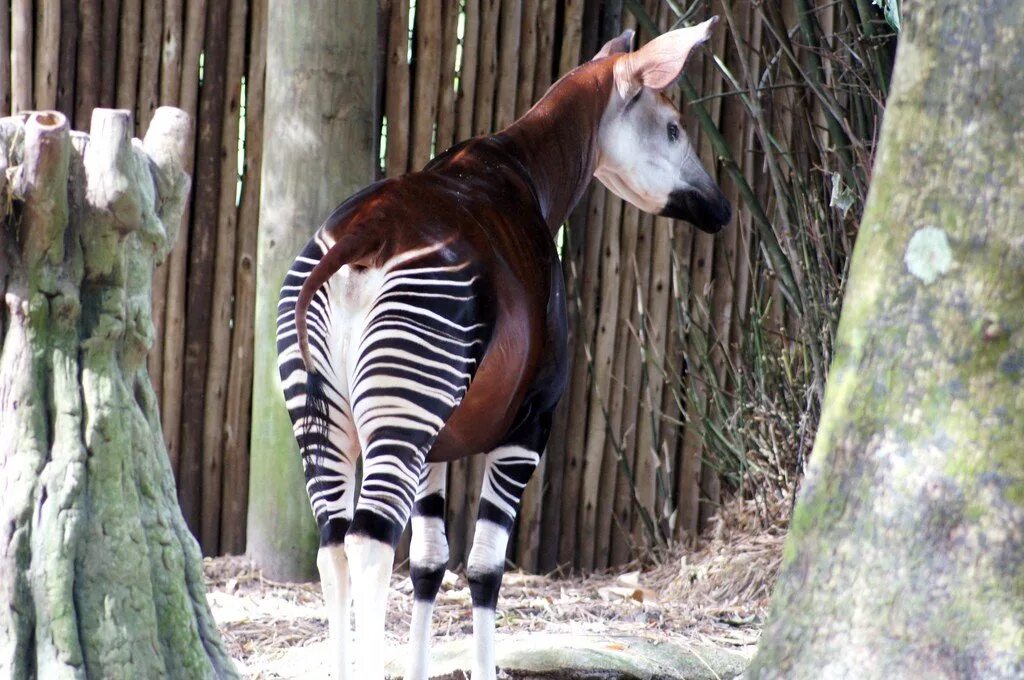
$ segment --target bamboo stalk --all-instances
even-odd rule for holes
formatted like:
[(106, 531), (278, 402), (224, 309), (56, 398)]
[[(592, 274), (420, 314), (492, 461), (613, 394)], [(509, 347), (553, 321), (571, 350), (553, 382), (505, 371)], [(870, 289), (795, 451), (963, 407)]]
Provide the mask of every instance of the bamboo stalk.
[(435, 155), (445, 151), (455, 142), (456, 112), (455, 107), (455, 77), (456, 51), (458, 39), (457, 34), (459, 11), (457, 4), (444, 2), (442, 6), (442, 27), (441, 60), (438, 83), (437, 100), (437, 118)]
[[(11, 62), (12, 46), (11, 4), (10, 0), (0, 0), (0, 114), (6, 116), (12, 114), (12, 82), (11, 77), (12, 66)], [(71, 30), (75, 37), (69, 41), (71, 51), (74, 52), (77, 38), (77, 30)], [(64, 0), (66, 4), (75, 4), (73, 0)], [(62, 65), (64, 56), (62, 52)], [(62, 18), (66, 14), (62, 12)], [(66, 113), (66, 109), (60, 109)]]
[(210, 301), (208, 340), (206, 353), (208, 358), (205, 378), (202, 444), (204, 472), (200, 536), (201, 545), (213, 555), (221, 552), (220, 536), (224, 463), (225, 410), (229, 375), (234, 287), (234, 277), (225, 274), (232, 271), (236, 257), (238, 214), (236, 207), (238, 148), (242, 87), (245, 63), (248, 0), (232, 0), (228, 22), (226, 57), (223, 96), (223, 117), (220, 143), (219, 200), (217, 211), (215, 252), (213, 258), (213, 283)]
[(518, 72), (518, 79), (516, 97), (516, 115), (520, 116), (530, 108), (535, 101), (534, 90), (538, 57), (538, 36), (539, 22), (538, 11), (539, 0), (524, 0), (522, 7)]
[[(138, 88), (136, 98), (136, 118), (138, 131), (144, 135), (159, 103), (160, 67), (164, 6), (163, 0), (147, 0), (142, 9), (142, 41)], [(154, 392), (159, 399), (163, 393), (164, 337), (168, 267), (166, 259), (158, 263), (154, 270), (152, 319), (154, 326), (154, 341), (148, 356), (148, 366)]]
[(440, 75), (442, 46), (440, 42), (443, 32), (441, 0), (418, 0), (416, 7), (415, 24), (415, 50), (413, 59), (415, 70), (413, 106), (411, 120), (411, 170), (420, 170), (431, 158), (437, 114), (438, 86)]
[(481, 10), (479, 52), (473, 117), (474, 123), (474, 135), (488, 134), (493, 130), (497, 64), (499, 9), (498, 0), (480, 0)]
[(33, 0), (14, 0), (11, 10), (11, 44), (10, 57), (11, 61), (12, 113), (33, 109), (33, 72), (32, 68), (33, 52)]
[[(583, 483), (579, 508), (580, 560), (582, 568), (591, 569), (606, 564), (608, 536), (602, 537), (598, 528), (600, 523), (599, 516), (607, 518), (606, 526), (610, 529), (612, 504), (603, 501), (601, 494), (602, 479), (607, 475), (615, 476), (617, 469), (614, 453), (606, 451), (607, 437), (609, 428), (608, 415), (620, 302), (618, 293), (621, 277), (620, 250), (622, 202), (610, 192), (603, 191), (605, 204), (601, 222), (590, 227), (604, 232), (604, 243), (601, 249), (600, 301), (592, 366), (592, 387), (586, 427), (586, 442), (583, 460)], [(603, 543), (606, 549), (603, 553), (596, 548)], [(593, 232), (587, 235), (593, 239)]]
[(498, 53), (499, 57), (494, 129), (502, 129), (516, 119), (518, 69), (520, 54), (522, 12), (521, 0), (502, 0), (500, 12), (500, 31)]
[(51, 110), (57, 106), (57, 94), (60, 50), (54, 48), (61, 44), (61, 0), (36, 0), (36, 18), (34, 108), (41, 110)]
[(566, 0), (563, 4), (562, 40), (558, 72), (559, 75), (563, 75), (577, 66), (580, 62), (583, 27), (583, 12), (585, 4), (584, 0)]
[[(186, 306), (186, 275), (191, 227), (191, 202), (197, 185), (193, 181), (193, 188), (185, 208), (178, 239), (167, 261), (166, 307), (164, 333), (163, 395), (161, 400), (163, 428), (172, 465), (180, 469), (181, 437), (181, 417), (183, 401), (183, 380)], [(199, 58), (203, 45), (206, 26), (206, 0), (199, 0), (188, 4), (187, 14), (182, 14), (181, 0), (166, 0), (164, 20), (164, 57), (173, 46), (170, 40), (175, 30), (175, 18), (185, 17), (181, 42), (182, 48), (180, 59), (169, 60), (161, 73), (161, 93), (175, 94), (180, 107), (195, 120), (198, 95)], [(186, 167), (194, 173), (196, 139), (190, 139), (186, 146), (185, 157)], [(165, 86), (163, 81), (174, 77), (173, 67), (180, 62), (180, 84), (176, 87), (170, 83)]]
[[(141, 0), (124, 0), (120, 16), (120, 33), (118, 45), (116, 92), (116, 107), (136, 112), (136, 100), (138, 92), (138, 81), (141, 56), (142, 4)], [(136, 134), (141, 134), (138, 115), (135, 113)]]
[(264, 94), (264, 81), (266, 62), (266, 34), (267, 0), (253, 0), (251, 4), (245, 108), (246, 117), (245, 138), (245, 157), (240, 204), (238, 210), (238, 234), (235, 252), (234, 327), (231, 337), (231, 355), (225, 411), (223, 458), (224, 462), (221, 520), (221, 551), (228, 554), (243, 554), (245, 550), (245, 530), (248, 501), (250, 411), (252, 391), (255, 290), (255, 269), (262, 161)]
[(560, 500), (562, 506), (558, 560), (560, 564), (580, 568), (580, 537), (578, 533), (579, 508), (586, 441), (591, 365), (598, 306), (600, 255), (602, 243), (601, 225), (604, 211), (604, 187), (592, 186), (586, 200), (579, 203), (586, 211), (576, 219), (575, 213), (581, 212), (578, 206), (570, 223), (574, 228), (571, 235), (575, 242), (582, 241), (582, 256), (571, 261), (578, 271), (578, 289), (566, 291), (570, 305), (577, 305), (578, 320), (574, 362), (569, 384), (568, 413), (565, 440), (565, 469)]
[[(181, 457), (179, 467), (179, 497), (185, 517), (194, 533), (200, 534), (201, 506), (208, 476), (214, 472), (203, 448), (203, 419), (205, 408), (205, 378), (208, 366), (209, 322), (211, 307), (210, 292), (213, 282), (214, 228), (194, 228), (189, 233), (184, 332), (185, 346), (182, 377), (182, 400), (190, 406), (181, 414)], [(227, 4), (213, 2), (208, 5), (205, 30), (203, 79), (199, 89), (198, 130), (195, 147), (195, 170), (193, 220), (195, 225), (213, 225), (217, 223), (220, 179), (220, 159), (226, 63)], [(209, 542), (200, 541), (205, 555), (213, 548)]]
[(533, 102), (539, 100), (552, 83), (553, 74), (558, 64), (556, 54), (556, 5), (555, 0), (538, 0), (537, 40), (537, 45), (536, 49), (537, 55), (533, 77), (534, 85)]
[(409, 167), (409, 152), (410, 78), (408, 56), (408, 42), (409, 4), (403, 0), (391, 0), (389, 8), (388, 56), (385, 101), (385, 112), (387, 119), (386, 176), (393, 177), (405, 173)]
[(114, 106), (116, 99), (117, 65), (116, 50), (111, 54), (111, 58), (102, 58), (103, 49), (113, 49), (113, 46), (118, 45), (118, 28), (121, 0), (102, 0), (101, 13), (101, 42), (99, 106), (108, 107)]

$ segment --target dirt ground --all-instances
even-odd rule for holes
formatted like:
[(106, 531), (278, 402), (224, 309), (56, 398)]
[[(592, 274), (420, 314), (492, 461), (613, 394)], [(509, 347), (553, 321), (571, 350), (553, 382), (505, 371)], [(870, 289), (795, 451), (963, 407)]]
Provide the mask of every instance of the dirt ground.
[[(694, 550), (676, 549), (645, 566), (576, 578), (525, 574), (511, 570), (505, 577), (498, 606), (497, 630), (503, 633), (538, 631), (643, 636), (658, 639), (710, 644), (752, 655), (765, 618), (768, 598), (778, 570), (785, 530), (783, 521), (765, 522), (750, 503), (734, 503), (724, 509), (722, 518)], [(246, 678), (280, 678), (265, 667), (290, 649), (326, 639), (327, 623), (318, 583), (298, 584), (270, 582), (243, 556), (206, 559), (205, 570), (209, 586), (209, 600), (229, 650)], [(470, 593), (464, 574), (446, 573), (434, 615), (434, 635), (453, 639), (472, 635)], [(406, 573), (399, 572), (393, 577), (387, 624), (388, 643), (399, 645), (406, 643), (412, 604), (412, 587)]]

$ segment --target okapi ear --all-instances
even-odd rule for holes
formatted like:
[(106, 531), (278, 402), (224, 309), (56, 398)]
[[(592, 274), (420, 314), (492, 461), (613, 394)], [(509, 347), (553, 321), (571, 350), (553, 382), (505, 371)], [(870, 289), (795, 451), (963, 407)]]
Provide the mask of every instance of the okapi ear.
[(595, 60), (609, 56), (613, 54), (627, 53), (632, 51), (632, 45), (635, 32), (630, 29), (626, 29), (623, 33), (605, 43), (605, 44), (591, 60)]
[(650, 41), (637, 51), (627, 55), (616, 62), (614, 71), (615, 83), (619, 93), (624, 99), (631, 99), (643, 86), (656, 91), (666, 90), (679, 76), (692, 49), (709, 39), (712, 29), (719, 19), (716, 15), (700, 24), (667, 32)]

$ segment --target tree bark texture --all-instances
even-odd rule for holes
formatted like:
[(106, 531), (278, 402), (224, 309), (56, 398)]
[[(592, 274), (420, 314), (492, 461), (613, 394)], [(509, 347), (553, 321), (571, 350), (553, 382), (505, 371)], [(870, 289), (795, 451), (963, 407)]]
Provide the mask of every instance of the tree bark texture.
[(1023, 677), (1024, 673), (1024, 240), (1024, 125), (1024, 54), (1021, 50), (1024, 5), (1016, 0), (994, 0), (976, 6), (945, 0), (907, 3), (894, 78), (868, 203), (855, 251), (823, 413), (810, 468), (794, 514), (770, 622), (748, 676), (754, 678)]
[(306, 494), (300, 459), (280, 387), (276, 359), (276, 312), (280, 286), (293, 260), (329, 213), (344, 199), (374, 179), (375, 94), (377, 1), (368, 0), (346, 3), (324, 0), (296, 3), (285, 0), (270, 0), (268, 17), (264, 149), (258, 245), (253, 394), (247, 551), (269, 578), (295, 580), (310, 578), (315, 574), (316, 531)]
[(151, 280), (154, 264), (166, 256), (177, 235), (189, 180), (182, 168), (183, 149), (191, 130), (187, 115), (167, 107), (157, 112), (144, 142), (131, 139), (131, 112), (96, 109), (90, 135), (69, 132), (65, 117), (53, 111), (0, 120), (0, 221), (0, 279), (5, 295), (0, 383), (0, 676), (13, 678), (156, 677), (193, 678), (235, 676), (207, 605), (199, 550), (179, 510), (145, 358), (152, 341)]

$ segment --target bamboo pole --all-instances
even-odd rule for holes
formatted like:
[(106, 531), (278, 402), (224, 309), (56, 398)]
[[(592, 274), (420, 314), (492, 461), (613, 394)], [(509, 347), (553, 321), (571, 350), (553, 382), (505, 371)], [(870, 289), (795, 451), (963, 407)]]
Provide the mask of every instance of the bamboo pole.
[(435, 155), (447, 150), (455, 141), (456, 114), (455, 103), (456, 96), (455, 85), (455, 72), (459, 8), (457, 4), (445, 2), (442, 6), (442, 27), (441, 62), (438, 76), (437, 99), (437, 118)]
[(587, 429), (587, 412), (590, 401), (591, 367), (598, 307), (599, 275), (605, 188), (595, 185), (590, 188), (586, 200), (579, 205), (586, 211), (570, 222), (574, 228), (571, 235), (575, 242), (582, 242), (581, 257), (572, 261), (578, 272), (578, 288), (566, 291), (570, 305), (577, 305), (578, 317), (574, 362), (570, 378), (567, 422), (565, 440), (565, 469), (560, 500), (562, 507), (558, 558), (560, 564), (581, 569), (578, 528), (579, 509)]
[(12, 113), (33, 109), (33, 73), (32, 69), (33, 41), (33, 0), (14, 0), (11, 13), (11, 46), (10, 57), (11, 63)]
[[(463, 140), (473, 136), (473, 111), (477, 74), (480, 15), (479, 0), (466, 0), (465, 11), (463, 46), (458, 95), (456, 99), (456, 140)], [(469, 547), (468, 538), (473, 520), (470, 511), (467, 492), (470, 484), (470, 460), (465, 458), (449, 464), (448, 503), (448, 523), (447, 532), (452, 567), (465, 562)]]
[(201, 507), (212, 481), (220, 490), (220, 470), (219, 451), (215, 457), (204, 448), (204, 419), (207, 401), (206, 378), (209, 366), (210, 324), (212, 309), (211, 291), (214, 285), (215, 234), (219, 211), (223, 122), (225, 110), (224, 94), (226, 85), (228, 16), (229, 4), (210, 2), (208, 8), (204, 48), (203, 78), (199, 93), (198, 131), (195, 149), (195, 181), (193, 223), (198, 226), (189, 235), (186, 301), (185, 347), (182, 390), (183, 401), (190, 407), (183, 410), (181, 418), (181, 457), (179, 469), (179, 496), (185, 517), (194, 533), (199, 535), (204, 554), (212, 554), (216, 547), (208, 533), (204, 536)]
[[(116, 100), (117, 65), (115, 45), (118, 45), (118, 28), (121, 0), (102, 0), (101, 11), (100, 75), (99, 106), (109, 107), (113, 106)], [(104, 58), (104, 50), (113, 50), (109, 58)]]
[(403, 0), (390, 0), (389, 7), (388, 56), (385, 99), (385, 112), (387, 119), (386, 176), (393, 177), (405, 173), (409, 167), (409, 152), (410, 78), (408, 55), (408, 42), (409, 4)]
[[(11, 40), (12, 36), (11, 13), (11, 5), (10, 0), (0, 0), (0, 115), (6, 116), (12, 114), (12, 82), (11, 77), (12, 66), (11, 62), (12, 50)], [(72, 30), (75, 38), (69, 41), (71, 45), (71, 50), (74, 51), (77, 38), (77, 30)], [(64, 0), (66, 4), (75, 4), (73, 0)], [(66, 14), (62, 12), (62, 18)]]
[[(191, 225), (191, 202), (194, 188), (187, 202), (178, 240), (167, 261), (166, 309), (165, 313), (162, 418), (169, 456), (175, 469), (180, 468), (181, 441), (181, 418), (183, 402), (183, 379), (186, 307), (186, 276)], [(189, 2), (186, 15), (182, 13), (182, 0), (165, 0), (164, 31), (164, 57), (176, 57), (177, 53), (170, 39), (175, 29), (175, 22), (184, 18), (184, 28), (180, 35), (181, 57), (166, 60), (167, 69), (161, 69), (161, 94), (174, 94), (181, 108), (195, 120), (198, 94), (199, 58), (203, 45), (206, 26), (206, 0)], [(193, 171), (196, 140), (191, 138), (186, 145), (185, 157), (186, 167)], [(168, 82), (175, 76), (175, 67), (180, 64), (178, 85)]]
[[(592, 364), (592, 388), (586, 426), (586, 441), (583, 459), (583, 481), (579, 507), (580, 561), (582, 569), (592, 569), (607, 562), (607, 553), (597, 552), (597, 545), (603, 542), (607, 550), (607, 540), (602, 541), (598, 528), (600, 515), (609, 518), (606, 526), (610, 527), (612, 504), (604, 502), (600, 493), (602, 478), (610, 474), (614, 479), (617, 469), (614, 453), (606, 451), (607, 437), (609, 427), (608, 414), (620, 302), (618, 293), (621, 277), (620, 251), (622, 201), (609, 191), (603, 191), (605, 204), (601, 222), (592, 227), (604, 233), (603, 245), (600, 251), (601, 266), (600, 277), (600, 310), (598, 314)], [(593, 231), (587, 236), (593, 238)]]
[(56, 46), (60, 45), (61, 35), (61, 0), (37, 0), (36, 4), (35, 63), (34, 108), (41, 110), (50, 110), (56, 108), (60, 51)]
[(224, 466), (221, 519), (221, 551), (228, 554), (243, 554), (245, 549), (245, 524), (248, 502), (249, 444), (252, 392), (255, 294), (255, 269), (262, 163), (264, 92), (264, 80), (266, 64), (266, 34), (267, 0), (253, 0), (251, 6), (250, 35), (246, 81), (245, 161), (242, 182), (242, 193), (238, 210), (238, 235), (235, 252), (234, 329), (231, 338), (231, 354), (225, 412), (224, 441)]
[(516, 95), (516, 115), (520, 116), (528, 110), (536, 100), (534, 91), (537, 65), (538, 61), (539, 0), (524, 0), (522, 6), (517, 90)]
[[(540, 487), (539, 496), (540, 511), (539, 547), (537, 553), (537, 568), (541, 573), (555, 569), (558, 563), (558, 552), (561, 515), (560, 493), (564, 476), (565, 450), (565, 434), (568, 394), (564, 394), (555, 412), (546, 453), (542, 458), (544, 484)], [(533, 101), (540, 99), (550, 85), (553, 71), (557, 64), (557, 55), (555, 51), (555, 9), (553, 0), (538, 0), (537, 56), (535, 60)], [(566, 283), (566, 290), (572, 290), (571, 273), (566, 266), (567, 259), (563, 257), (563, 273)], [(566, 346), (575, 347), (575, 327), (570, 323)], [(573, 358), (570, 352), (570, 364), (567, 368), (571, 375)]]
[(495, 94), (496, 86), (498, 46), (499, 0), (480, 0), (481, 9), (479, 49), (474, 109), (474, 135), (488, 134), (493, 131)]
[[(142, 4), (141, 0), (124, 0), (121, 10), (120, 21), (120, 33), (118, 45), (116, 96), (116, 107), (135, 112), (141, 56)], [(133, 117), (136, 123), (136, 131), (141, 130), (138, 114)]]
[[(217, 208), (216, 239), (213, 263), (213, 282), (210, 306), (207, 351), (208, 361), (205, 378), (202, 444), (204, 476), (201, 511), (200, 542), (209, 554), (221, 554), (220, 530), (221, 525), (225, 422), (231, 347), (233, 302), (235, 277), (226, 274), (233, 271), (236, 256), (238, 212), (236, 208), (238, 151), (242, 85), (244, 75), (248, 0), (234, 0), (230, 4), (224, 81), (222, 130), (220, 142), (219, 203)], [(235, 319), (240, 325), (243, 319)]]
[(558, 72), (559, 76), (563, 75), (573, 69), (579, 64), (582, 40), (584, 0), (566, 0), (563, 4), (562, 38)]
[(502, 129), (515, 120), (517, 103), (518, 69), (520, 54), (522, 12), (521, 0), (502, 0), (500, 12), (500, 31), (498, 52), (499, 58), (494, 130)]
[(415, 70), (413, 106), (411, 110), (411, 157), (410, 170), (420, 170), (432, 157), (438, 98), (438, 86), (441, 68), (443, 27), (441, 0), (418, 0), (416, 7), (415, 24), (415, 49), (413, 63)]
[[(144, 133), (148, 128), (161, 99), (170, 103), (178, 103), (177, 90), (181, 80), (180, 67), (180, 58), (177, 58), (177, 67), (169, 70), (174, 75), (166, 80), (174, 83), (174, 96), (162, 97), (160, 93), (161, 85), (161, 46), (164, 41), (172, 46), (169, 54), (179, 57), (181, 52), (181, 14), (172, 14), (172, 20), (166, 27), (167, 38), (164, 37), (164, 9), (172, 4), (180, 6), (173, 0), (166, 6), (163, 0), (147, 0), (142, 7), (142, 53), (139, 67), (136, 100), (138, 114), (135, 120), (139, 130)], [(154, 338), (148, 359), (153, 388), (161, 403), (161, 409), (165, 407), (162, 396), (164, 392), (164, 337), (167, 327), (165, 318), (167, 311), (167, 279), (169, 259), (164, 259), (153, 273), (153, 316)], [(177, 471), (177, 466), (171, 456), (173, 470)]]

